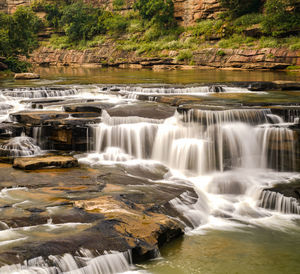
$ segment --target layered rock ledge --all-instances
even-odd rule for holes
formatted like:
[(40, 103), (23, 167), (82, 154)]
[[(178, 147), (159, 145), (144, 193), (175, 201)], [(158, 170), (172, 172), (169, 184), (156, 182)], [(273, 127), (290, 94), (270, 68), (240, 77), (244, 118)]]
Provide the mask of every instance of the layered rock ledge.
[(98, 48), (81, 51), (77, 50), (70, 50), (54, 49), (43, 47), (33, 52), (29, 60), (33, 65), (50, 66), (114, 66), (123, 68), (127, 67), (132, 68), (151, 68), (155, 70), (172, 69), (208, 68), (233, 69), (284, 69), (290, 66), (300, 66), (300, 51), (294, 51), (286, 49), (273, 49), (267, 48), (254, 50), (250, 49), (222, 49), (222, 54), (220, 54), (220, 49), (214, 48), (201, 49), (193, 52), (193, 66), (186, 66), (189, 63), (176, 61), (176, 54), (171, 58), (171, 52), (164, 52), (170, 57), (139, 57), (136, 53), (118, 50), (112, 44)]

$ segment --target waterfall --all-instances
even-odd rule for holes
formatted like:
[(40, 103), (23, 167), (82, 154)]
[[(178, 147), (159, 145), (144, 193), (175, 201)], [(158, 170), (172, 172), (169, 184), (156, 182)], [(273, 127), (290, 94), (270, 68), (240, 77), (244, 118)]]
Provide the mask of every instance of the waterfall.
[(205, 125), (209, 126), (213, 124), (217, 124), (235, 122), (242, 122), (250, 124), (259, 124), (268, 122), (268, 115), (272, 114), (269, 109), (242, 109), (220, 110), (215, 111), (209, 110), (192, 109), (185, 113), (183, 119), (186, 122), (196, 122)]
[(263, 190), (265, 191), (262, 191), (260, 199), (258, 203), (261, 207), (268, 209), (275, 210), (282, 213), (291, 214), (300, 214), (300, 205), (296, 199), (292, 197), (286, 197), (283, 195), (279, 193), (274, 192), (267, 190)]
[(151, 154), (152, 147), (158, 126), (159, 120), (150, 119), (138, 117), (111, 117), (103, 110), (103, 123), (101, 123), (97, 126), (93, 127), (94, 145), (94, 150), (98, 153), (104, 152), (108, 147), (119, 147), (124, 152), (135, 157), (140, 159), (144, 158), (148, 158)]
[(8, 89), (0, 90), (0, 94), (7, 97), (18, 98), (42, 98), (55, 97), (59, 97), (75, 95), (79, 92), (76, 88), (62, 88), (56, 87), (58, 88), (52, 87), (40, 87), (38, 88), (20, 88)]
[(42, 152), (39, 146), (35, 145), (35, 141), (31, 138), (26, 136), (19, 136), (21, 137), (16, 137), (11, 139), (6, 143), (0, 145), (0, 155), (3, 156), (27, 156), (38, 155)]
[(106, 252), (102, 255), (98, 255), (94, 256), (92, 252), (86, 249), (82, 249), (74, 255), (69, 254), (65, 254), (61, 256), (57, 256), (51, 255), (46, 259), (39, 257), (26, 261), (22, 264), (8, 265), (0, 267), (0, 273), (26, 273), (30, 274), (39, 273), (55, 274), (58, 273), (83, 274), (88, 273), (111, 274), (124, 272), (132, 270), (131, 252)]
[(121, 93), (126, 94), (129, 98), (129, 96), (133, 96), (138, 94), (143, 95), (179, 95), (183, 94), (187, 95), (198, 95), (212, 93), (247, 93), (250, 91), (246, 88), (234, 87), (230, 87), (222, 85), (198, 86), (181, 87), (161, 86), (153, 86), (146, 87), (140, 86), (115, 87), (110, 90), (117, 90)]
[(268, 167), (281, 171), (289, 169), (294, 170), (296, 169), (295, 154), (295, 149), (296, 137), (293, 131), (289, 129), (282, 127), (277, 127), (265, 126), (257, 129), (257, 133), (262, 153), (262, 160), (268, 164)]

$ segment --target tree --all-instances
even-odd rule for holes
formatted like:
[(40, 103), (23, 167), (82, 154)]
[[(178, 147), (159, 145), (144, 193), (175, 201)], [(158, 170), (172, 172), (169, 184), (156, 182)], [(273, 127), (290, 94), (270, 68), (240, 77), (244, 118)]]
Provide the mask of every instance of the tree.
[(263, 22), (263, 28), (266, 33), (270, 33), (274, 36), (279, 36), (297, 30), (299, 31), (300, 25), (300, 15), (299, 0), (267, 0), (265, 4), (265, 16)]
[(174, 5), (172, 1), (173, 0), (137, 0), (134, 5), (134, 9), (139, 11), (140, 16), (145, 20), (152, 20), (157, 23), (165, 25), (170, 25), (174, 24), (175, 20), (174, 19)]
[(248, 13), (254, 13), (259, 11), (262, 5), (262, 1), (260, 0), (220, 0), (221, 6), (227, 9), (228, 11), (228, 13), (231, 17), (236, 18)]
[(82, 40), (86, 40), (90, 39), (94, 35), (103, 32), (103, 27), (99, 19), (101, 16), (101, 9), (95, 9), (87, 5), (82, 2), (77, 2), (70, 5), (64, 7), (61, 18), (60, 22), (63, 26), (65, 32), (71, 42), (76, 42)]

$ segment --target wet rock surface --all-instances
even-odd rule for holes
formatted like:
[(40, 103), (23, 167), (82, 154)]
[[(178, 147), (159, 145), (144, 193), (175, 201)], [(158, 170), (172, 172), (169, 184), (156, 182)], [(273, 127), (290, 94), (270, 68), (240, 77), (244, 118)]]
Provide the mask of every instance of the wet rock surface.
[[(30, 237), (19, 244), (8, 245), (0, 251), (0, 265), (20, 262), (24, 260), (40, 256), (46, 257), (50, 255), (69, 253), (73, 254), (81, 248), (96, 250), (101, 253), (107, 250), (126, 251), (130, 248), (133, 252), (133, 258), (135, 262), (154, 257), (158, 247), (174, 238), (183, 234), (183, 224), (167, 216), (165, 205), (171, 200), (188, 191), (193, 195), (193, 191), (188, 185), (176, 186), (160, 182), (153, 182), (147, 177), (163, 179), (163, 169), (158, 173), (145, 172), (140, 178), (130, 176), (124, 167), (116, 167), (104, 166), (96, 168), (83, 167), (70, 169), (29, 171), (25, 172), (20, 170), (13, 169), (10, 165), (0, 164), (0, 173), (1, 191), (9, 191), (10, 195), (17, 195), (18, 199), (0, 198), (1, 215), (0, 221), (16, 229), (22, 234), (22, 227), (30, 227), (37, 230), (34, 238)], [(43, 227), (47, 228), (47, 222), (51, 217), (51, 222), (48, 226), (53, 228), (53, 232), (42, 233)], [(62, 231), (54, 229), (59, 226), (66, 227)], [(17, 205), (19, 200), (28, 200), (23, 204)]]

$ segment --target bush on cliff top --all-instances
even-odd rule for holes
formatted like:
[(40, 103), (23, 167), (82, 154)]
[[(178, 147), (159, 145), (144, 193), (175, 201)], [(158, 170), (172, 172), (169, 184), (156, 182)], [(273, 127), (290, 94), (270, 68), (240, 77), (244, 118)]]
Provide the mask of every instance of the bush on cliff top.
[(280, 36), (285, 35), (294, 31), (300, 31), (300, 9), (299, 0), (267, 0), (265, 4), (265, 16), (263, 22), (263, 26), (265, 33), (270, 34), (273, 36)]
[(134, 4), (134, 9), (138, 11), (142, 19), (155, 22), (166, 26), (170, 26), (175, 25), (174, 12), (174, 5), (172, 0), (137, 0)]
[(4, 61), (12, 71), (16, 72), (25, 71), (27, 67), (26, 63), (18, 61), (18, 55), (28, 55), (32, 50), (38, 46), (37, 35), (38, 30), (42, 27), (41, 21), (33, 12), (30, 8), (26, 7), (19, 7), (13, 15), (8, 15), (0, 12), (0, 56), (3, 56), (7, 59)]
[(233, 18), (236, 18), (249, 13), (255, 13), (259, 11), (262, 5), (262, 1), (260, 0), (220, 0), (221, 6), (227, 9), (227, 13)]

